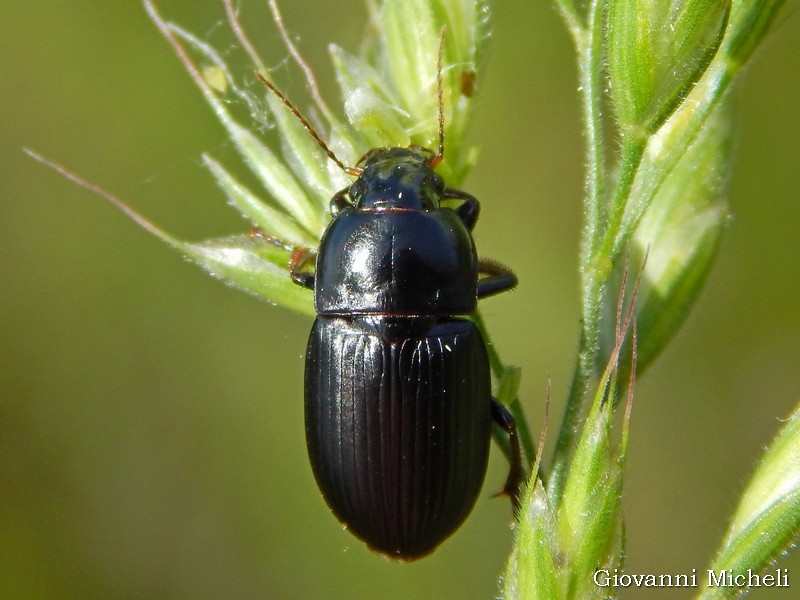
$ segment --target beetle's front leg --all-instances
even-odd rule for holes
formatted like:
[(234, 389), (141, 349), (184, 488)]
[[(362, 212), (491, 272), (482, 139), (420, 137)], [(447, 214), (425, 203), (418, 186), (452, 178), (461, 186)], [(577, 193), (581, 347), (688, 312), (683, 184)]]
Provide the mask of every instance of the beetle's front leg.
[(349, 186), (336, 193), (331, 199), (329, 205), (330, 214), (334, 217), (343, 209), (352, 206), (352, 204), (348, 198)]
[(293, 282), (308, 289), (314, 290), (315, 286), (315, 272), (309, 269), (309, 265), (313, 265), (316, 258), (316, 252), (309, 248), (296, 248), (293, 252), (289, 264), (290, 273)]
[(502, 403), (493, 397), (491, 408), (492, 419), (508, 434), (511, 453), (509, 464), (509, 472), (502, 492), (510, 497), (515, 515), (518, 515), (521, 501), (520, 494), (524, 474), (522, 464), (521, 449), (516, 424), (512, 415)]
[(468, 230), (472, 231), (474, 228), (480, 213), (480, 203), (475, 197), (460, 190), (450, 188), (446, 188), (442, 196), (443, 201), (453, 199), (463, 201), (460, 205), (454, 209)]
[(487, 275), (479, 280), (477, 286), (477, 297), (480, 299), (509, 290), (516, 286), (518, 282), (516, 275), (507, 267), (498, 262), (488, 259), (480, 259), (478, 267), (479, 273)]
[(283, 240), (265, 232), (256, 226), (247, 233), (251, 239), (258, 240), (269, 243), (292, 253), (290, 259), (288, 267), (290, 272), (291, 279), (297, 284), (303, 287), (313, 290), (315, 285), (315, 274), (313, 270), (309, 270), (309, 264), (313, 264), (316, 255), (315, 251), (309, 248), (298, 248), (289, 244)]
[(296, 247), (278, 237), (271, 234), (267, 233), (258, 227), (254, 227), (249, 230), (247, 234), (250, 239), (265, 242), (292, 253)]

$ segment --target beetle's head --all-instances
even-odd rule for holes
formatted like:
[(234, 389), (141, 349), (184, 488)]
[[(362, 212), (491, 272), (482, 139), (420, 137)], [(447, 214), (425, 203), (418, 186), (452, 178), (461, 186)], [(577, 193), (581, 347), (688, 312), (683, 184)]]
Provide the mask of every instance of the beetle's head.
[(431, 163), (431, 153), (423, 148), (412, 147), (408, 148), (380, 148), (370, 151), (360, 162), (363, 166), (363, 171), (357, 180), (349, 187), (349, 195), (357, 208), (378, 209), (418, 209), (422, 210), (437, 209), (445, 188), (444, 180), (432, 170)]

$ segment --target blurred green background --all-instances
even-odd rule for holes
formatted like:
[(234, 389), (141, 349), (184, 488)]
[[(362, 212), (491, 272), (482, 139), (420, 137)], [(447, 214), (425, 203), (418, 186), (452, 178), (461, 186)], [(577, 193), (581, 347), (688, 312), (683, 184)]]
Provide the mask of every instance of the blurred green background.
[[(0, 96), (0, 351), (0, 599), (145, 598), (492, 599), (510, 544), (508, 503), (489, 498), (502, 484), (505, 466), (495, 450), (483, 495), (469, 521), (430, 558), (408, 565), (393, 564), (371, 553), (339, 526), (319, 495), (307, 463), (302, 420), (302, 368), (309, 322), (215, 282), (101, 201), (21, 154), (22, 146), (35, 148), (116, 193), (171, 232), (192, 240), (246, 229), (199, 163), (204, 150), (232, 165), (233, 151), (199, 94), (136, 0), (3, 2), (0, 37), (2, 92)], [(792, 2), (741, 83), (736, 98), (736, 163), (730, 193), (733, 218), (710, 282), (685, 327), (637, 388), (626, 498), (629, 572), (681, 573), (706, 566), (757, 456), (800, 397), (800, 48), (800, 19)], [(559, 422), (578, 332), (577, 256), (583, 155), (572, 44), (550, 2), (495, 2), (494, 39), (472, 132), (482, 156), (465, 187), (484, 203), (477, 238), (481, 252), (514, 266), (521, 281), (518, 291), (489, 301), (483, 307), (504, 358), (523, 367), (522, 395), (534, 430), (540, 430), (547, 378), (553, 378), (552, 432)], [(364, 2), (283, 1), (286, 22), (333, 97), (326, 45), (332, 41), (356, 52), (365, 20)], [(159, 0), (163, 13), (210, 41), (223, 40), (219, 0)], [(244, 20), (274, 68), (287, 60), (262, 1), (245, 0)], [(753, 598), (798, 597), (800, 565), (797, 554), (779, 565), (789, 567), (794, 590), (754, 592)], [(627, 591), (625, 598), (690, 597), (689, 591)], [(303, 89), (299, 75), (280, 70), (289, 93)]]

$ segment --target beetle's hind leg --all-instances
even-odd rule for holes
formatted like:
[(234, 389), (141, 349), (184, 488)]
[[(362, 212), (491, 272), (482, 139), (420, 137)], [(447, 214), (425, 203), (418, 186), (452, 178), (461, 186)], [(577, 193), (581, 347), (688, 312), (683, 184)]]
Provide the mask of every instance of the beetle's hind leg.
[(492, 419), (508, 434), (510, 446), (509, 471), (502, 493), (510, 497), (515, 515), (519, 514), (520, 502), (520, 494), (524, 476), (519, 438), (515, 421), (509, 410), (493, 396), (491, 408)]
[(293, 282), (303, 287), (314, 290), (315, 284), (315, 273), (312, 269), (316, 258), (316, 252), (309, 248), (296, 248), (292, 254), (289, 266), (291, 278)]
[(480, 299), (514, 288), (518, 282), (516, 275), (507, 267), (495, 261), (488, 259), (481, 259), (478, 266), (479, 274), (483, 274), (487, 276), (479, 279), (477, 286), (477, 297)]

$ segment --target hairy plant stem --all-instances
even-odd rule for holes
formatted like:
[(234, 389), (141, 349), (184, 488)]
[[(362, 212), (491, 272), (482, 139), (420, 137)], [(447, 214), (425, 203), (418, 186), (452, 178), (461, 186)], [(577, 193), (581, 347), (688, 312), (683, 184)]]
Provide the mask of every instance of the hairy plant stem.
[[(602, 114), (602, 56), (603, 40), (602, 25), (603, 17), (602, 2), (594, 0), (587, 10), (587, 22), (583, 24), (571, 5), (560, 4), (569, 25), (578, 53), (578, 66), (584, 125), (586, 132), (586, 171), (584, 208), (585, 224), (580, 247), (581, 282), (584, 300), (590, 297), (585, 293), (592, 279), (590, 270), (602, 232), (602, 200), (604, 192), (605, 161), (603, 147)], [(588, 323), (597, 323), (599, 319), (592, 312), (599, 309), (599, 305), (583, 302), (583, 322), (577, 359), (573, 374), (564, 415), (557, 440), (549, 486), (552, 499), (561, 497), (568, 456), (575, 443), (583, 401), (594, 365), (598, 342), (599, 327), (587, 327)]]
[[(695, 138), (713, 110), (720, 103), (739, 65), (728, 62), (714, 64), (704, 78), (708, 87), (681, 122), (680, 132), (665, 143), (666, 149), (649, 146), (654, 137), (671, 134), (669, 120), (658, 130), (647, 135), (634, 127), (623, 135), (619, 177), (608, 205), (608, 219), (603, 221), (605, 191), (602, 125), (603, 19), (601, 2), (595, 1), (588, 7), (586, 24), (562, 6), (577, 48), (582, 107), (586, 131), (586, 151), (587, 171), (584, 210), (586, 222), (581, 241), (580, 266), (582, 297), (582, 322), (578, 353), (563, 418), (556, 445), (548, 489), (551, 499), (557, 502), (563, 491), (563, 481), (568, 461), (575, 444), (589, 382), (595, 369), (598, 350), (602, 302), (607, 281), (642, 216), (668, 176)], [(658, 167), (649, 171), (647, 181), (634, 191), (638, 173), (646, 159), (658, 162)]]

